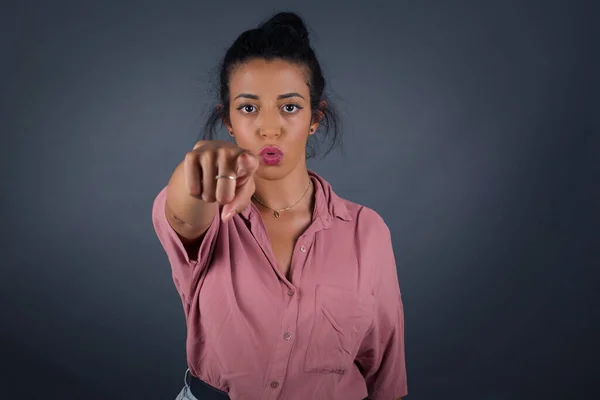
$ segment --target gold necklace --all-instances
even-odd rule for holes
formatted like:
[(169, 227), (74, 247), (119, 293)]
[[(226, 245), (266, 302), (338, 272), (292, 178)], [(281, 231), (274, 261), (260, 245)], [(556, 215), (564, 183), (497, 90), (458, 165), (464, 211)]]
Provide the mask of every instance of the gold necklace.
[(311, 181), (309, 179), (309, 183), (304, 193), (301, 198), (292, 205), (286, 208), (278, 210), (272, 208), (267, 205), (262, 201), (254, 195), (252, 197), (265, 207), (273, 211), (274, 213), (275, 218), (279, 218), (280, 217), (280, 213), (288, 210), (292, 208), (296, 205), (305, 197), (309, 190)]

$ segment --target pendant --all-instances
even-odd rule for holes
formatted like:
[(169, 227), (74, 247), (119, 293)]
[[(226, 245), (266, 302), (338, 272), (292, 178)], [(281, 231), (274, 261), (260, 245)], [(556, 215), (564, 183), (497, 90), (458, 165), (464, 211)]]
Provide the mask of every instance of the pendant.
[(275, 210), (274, 209), (274, 214), (275, 218), (279, 218), (280, 216), (279, 212)]

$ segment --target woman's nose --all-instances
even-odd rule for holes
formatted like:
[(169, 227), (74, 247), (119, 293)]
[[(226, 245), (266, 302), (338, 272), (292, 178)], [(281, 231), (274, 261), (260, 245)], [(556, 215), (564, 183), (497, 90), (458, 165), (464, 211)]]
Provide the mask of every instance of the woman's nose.
[(259, 131), (261, 135), (266, 138), (274, 137), (278, 137), (281, 133), (281, 125), (280, 121), (279, 116), (274, 113), (265, 113), (262, 117), (259, 123)]

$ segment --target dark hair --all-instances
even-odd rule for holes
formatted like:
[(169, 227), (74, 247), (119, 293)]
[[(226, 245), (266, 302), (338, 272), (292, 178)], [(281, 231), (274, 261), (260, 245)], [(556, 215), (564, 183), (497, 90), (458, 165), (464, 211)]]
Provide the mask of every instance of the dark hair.
[[(247, 30), (240, 35), (227, 51), (219, 67), (219, 84), (218, 90), (221, 107), (217, 106), (213, 107), (205, 123), (203, 135), (203, 139), (214, 140), (217, 136), (217, 128), (225, 121), (229, 121), (229, 81), (230, 75), (234, 68), (253, 59), (263, 59), (267, 60), (280, 59), (306, 67), (309, 76), (308, 82), (312, 115), (313, 121), (320, 119), (319, 129), (316, 134), (309, 136), (307, 147), (307, 158), (313, 158), (317, 153), (317, 145), (323, 144), (329, 138), (331, 143), (323, 155), (328, 153), (341, 143), (340, 129), (341, 125), (338, 114), (325, 92), (326, 83), (322, 73), (321, 68), (315, 53), (310, 44), (308, 31), (303, 21), (297, 14), (289, 12), (282, 12), (276, 14), (255, 29)], [(324, 100), (326, 105), (324, 109), (320, 106)]]

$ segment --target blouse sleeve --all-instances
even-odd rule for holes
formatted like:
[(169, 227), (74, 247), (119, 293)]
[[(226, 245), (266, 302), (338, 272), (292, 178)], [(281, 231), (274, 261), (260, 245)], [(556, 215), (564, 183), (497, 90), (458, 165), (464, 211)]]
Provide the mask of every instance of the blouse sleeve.
[(404, 314), (395, 260), (389, 228), (381, 221), (383, 227), (373, 240), (368, 240), (372, 247), (371, 255), (374, 265), (374, 282), (375, 312), (372, 325), (361, 344), (356, 360), (362, 371), (366, 382), (370, 400), (394, 400), (407, 395), (407, 382), (405, 360), (404, 329)]
[(171, 267), (173, 280), (177, 291), (181, 298), (186, 314), (190, 303), (191, 295), (199, 281), (201, 273), (205, 267), (209, 264), (218, 235), (220, 223), (220, 213), (216, 212), (215, 216), (200, 245), (196, 259), (190, 259), (184, 246), (176, 231), (170, 225), (165, 214), (165, 209), (167, 190), (165, 186), (159, 193), (154, 201), (152, 211), (152, 219), (154, 228), (157, 236), (166, 254)]

